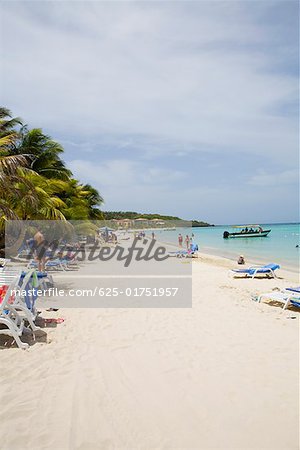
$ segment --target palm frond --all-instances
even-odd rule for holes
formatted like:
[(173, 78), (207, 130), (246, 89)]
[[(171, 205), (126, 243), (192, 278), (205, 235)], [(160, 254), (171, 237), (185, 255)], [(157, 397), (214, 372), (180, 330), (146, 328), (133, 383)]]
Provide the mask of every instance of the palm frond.
[(2, 171), (11, 174), (11, 173), (15, 173), (20, 166), (26, 167), (28, 164), (29, 155), (11, 155), (9, 156), (0, 156), (0, 171)]

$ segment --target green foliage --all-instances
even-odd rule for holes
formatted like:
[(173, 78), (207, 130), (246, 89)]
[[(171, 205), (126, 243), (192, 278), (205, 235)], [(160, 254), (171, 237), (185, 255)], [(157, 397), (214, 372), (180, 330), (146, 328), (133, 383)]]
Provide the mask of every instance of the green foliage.
[(61, 157), (64, 151), (63, 147), (39, 128), (29, 129), (20, 118), (13, 118), (11, 112), (6, 108), (0, 106), (0, 233), (3, 232), (5, 221), (11, 219), (20, 219), (45, 220), (49, 219), (70, 220), (84, 220), (103, 219), (103, 215), (99, 208), (103, 204), (103, 199), (96, 189), (89, 185), (83, 185), (77, 180), (72, 177), (72, 173), (66, 166)]
[[(105, 220), (110, 220), (115, 219), (117, 220), (128, 219), (132, 220), (140, 218), (147, 219), (145, 220), (159, 219), (163, 221), (169, 221), (168, 225), (170, 225), (172, 221), (180, 221), (184, 220), (175, 216), (162, 215), (158, 214), (148, 214), (126, 211), (128, 212), (116, 211), (104, 211), (103, 214)], [(192, 227), (203, 227), (214, 226), (206, 222), (196, 220), (192, 220)], [(176, 225), (176, 223), (173, 224)]]
[(126, 211), (128, 212), (116, 211), (105, 211), (103, 212), (105, 220), (118, 219), (116, 220), (127, 219), (133, 220), (134, 219), (141, 218), (149, 220), (155, 219), (168, 220), (181, 220), (181, 219), (175, 216), (171, 216), (156, 214), (146, 214), (134, 212)]
[(196, 220), (192, 220), (192, 227), (204, 227), (215, 226), (206, 222)]

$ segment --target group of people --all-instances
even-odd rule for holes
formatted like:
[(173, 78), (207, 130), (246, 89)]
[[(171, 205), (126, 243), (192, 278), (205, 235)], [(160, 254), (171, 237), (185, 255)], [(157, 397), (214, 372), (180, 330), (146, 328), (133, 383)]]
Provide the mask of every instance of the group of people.
[(194, 238), (194, 236), (193, 232), (191, 236), (187, 235), (186, 234), (185, 240), (183, 237), (181, 233), (179, 233), (178, 237), (178, 241), (179, 247), (183, 247), (183, 240), (187, 250), (191, 249), (190, 248), (190, 246), (193, 242)]
[[(137, 237), (138, 239), (142, 239), (146, 237), (146, 234), (144, 230), (141, 231), (137, 233), (136, 231), (134, 234), (135, 239)], [(155, 233), (152, 230), (151, 235), (151, 239), (154, 240), (156, 239)]]
[[(194, 236), (193, 232), (191, 236), (187, 235), (185, 236), (185, 240), (181, 233), (180, 232), (178, 236), (178, 241), (179, 247), (183, 247), (183, 243), (185, 244), (186, 248), (188, 251), (192, 249), (190, 248), (193, 247)], [(241, 265), (245, 264), (245, 259), (243, 255), (240, 255), (238, 258), (237, 262), (240, 266)], [(248, 229), (246, 226), (247, 233), (248, 231)], [(249, 231), (250, 233), (252, 229), (250, 229)], [(245, 230), (242, 230), (242, 232), (245, 232)]]
[(242, 229), (241, 232), (242, 233), (260, 233), (264, 230), (260, 227), (258, 227), (258, 228), (254, 230), (252, 227), (249, 230), (248, 227), (246, 227)]
[(100, 236), (104, 241), (104, 242), (108, 243), (117, 244), (118, 241), (117, 236), (114, 232), (110, 231), (106, 232), (102, 232)]

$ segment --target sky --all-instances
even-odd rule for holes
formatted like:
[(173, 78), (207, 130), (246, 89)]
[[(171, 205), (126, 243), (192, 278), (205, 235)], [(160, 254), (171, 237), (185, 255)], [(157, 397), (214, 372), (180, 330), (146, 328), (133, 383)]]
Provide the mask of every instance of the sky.
[(66, 163), (82, 182), (93, 184), (105, 199), (104, 210), (124, 210), (175, 215), (182, 218), (204, 220), (214, 224), (288, 222), (299, 221), (299, 121), (298, 104), (299, 48), (298, 1), (223, 1), (109, 1), (0, 2), (1, 27), (0, 43), (1, 61), (0, 89), (1, 104), (23, 119), (29, 126), (41, 128), (64, 146)]

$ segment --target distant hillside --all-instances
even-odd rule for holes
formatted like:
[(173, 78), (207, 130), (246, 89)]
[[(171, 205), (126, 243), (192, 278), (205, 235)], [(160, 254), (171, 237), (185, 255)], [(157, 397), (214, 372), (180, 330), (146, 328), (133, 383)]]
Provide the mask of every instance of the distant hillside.
[(149, 220), (153, 219), (170, 220), (181, 220), (179, 217), (171, 216), (156, 214), (146, 214), (128, 211), (105, 211), (107, 212), (103, 212), (105, 220), (117, 219), (118, 220), (127, 219), (131, 219), (131, 220), (139, 218), (143, 218)]
[(206, 227), (213, 226), (215, 225), (211, 224), (201, 221), (196, 220), (192, 220), (192, 227)]
[[(107, 220), (118, 219), (116, 220), (129, 219), (133, 220), (136, 219), (141, 218), (149, 220), (155, 219), (159, 219), (163, 221), (169, 221), (184, 220), (176, 216), (172, 216), (157, 214), (147, 214), (129, 211), (103, 211), (104, 219)], [(196, 220), (192, 220), (192, 227), (201, 227), (214, 226), (206, 222)]]

